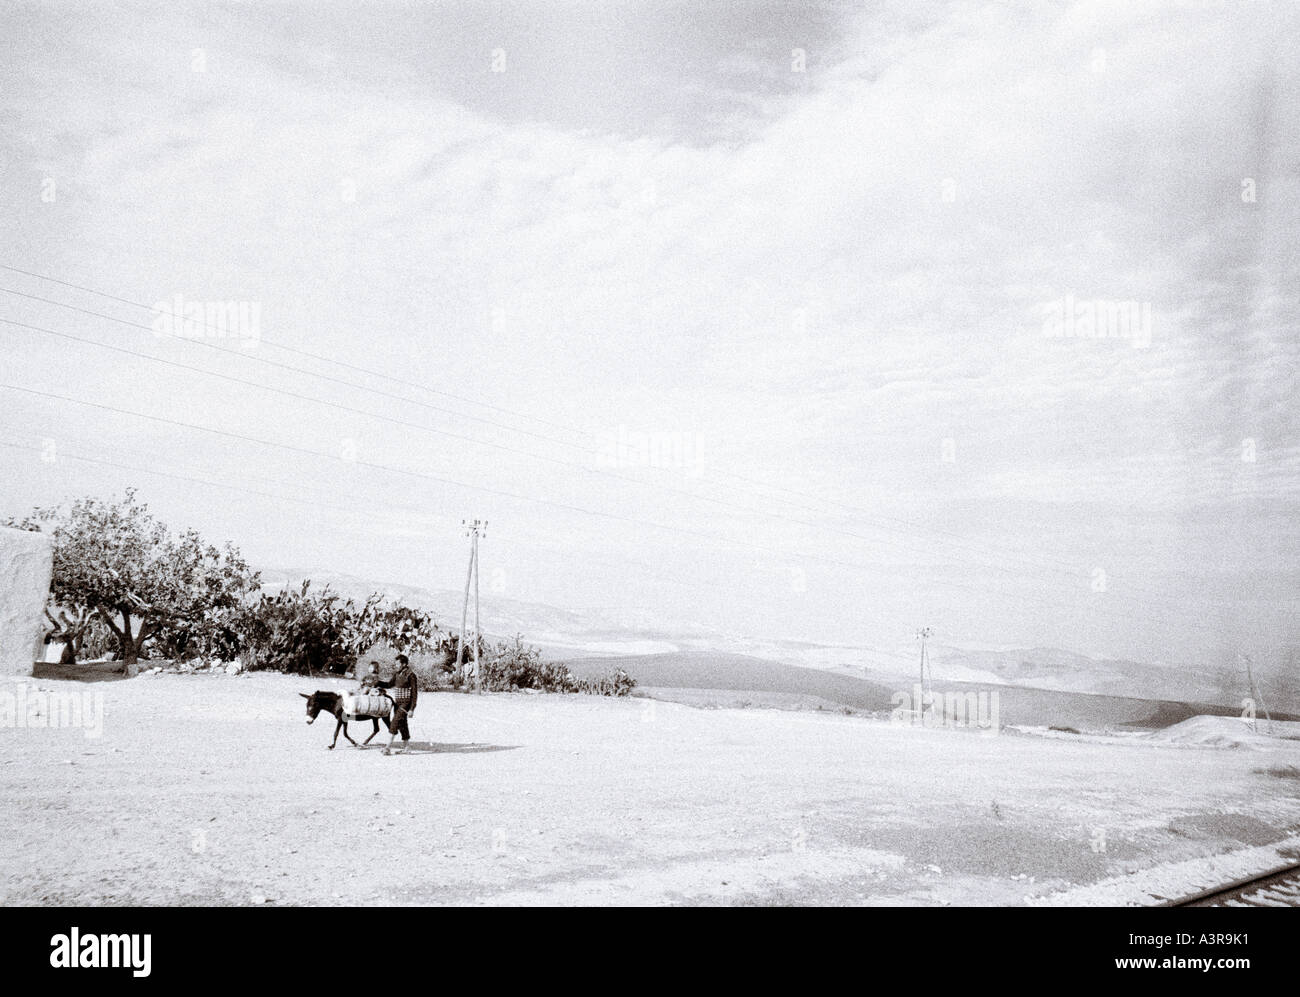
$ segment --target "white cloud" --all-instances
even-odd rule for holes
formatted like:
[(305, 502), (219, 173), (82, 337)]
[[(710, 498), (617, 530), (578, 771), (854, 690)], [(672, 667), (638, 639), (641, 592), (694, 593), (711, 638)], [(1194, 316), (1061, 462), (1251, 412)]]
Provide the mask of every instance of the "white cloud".
[[(172, 293), (261, 300), (267, 337), (599, 432), (621, 424), (684, 427), (708, 438), (717, 463), (892, 516), (932, 515), (993, 545), (1015, 546), (1026, 506), (1061, 507), (1044, 549), (1073, 536), (1073, 503), (1094, 499), (1164, 512), (1238, 501), (1242, 480), (1229, 445), (1252, 433), (1269, 444), (1250, 493), (1263, 504), (1293, 501), (1298, 471), (1290, 406), (1296, 363), (1293, 229), (1277, 191), (1293, 189), (1295, 76), (1291, 8), (1149, 4), (1041, 8), (959, 4), (920, 16), (906, 3), (868, 14), (819, 51), (807, 81), (783, 90), (762, 59), (782, 45), (718, 39), (715, 78), (691, 76), (672, 92), (735, 114), (738, 79), (763, 79), (745, 128), (709, 141), (697, 130), (578, 128), (569, 103), (526, 118), (463, 97), (466, 82), (420, 91), (421, 65), (337, 38), (304, 40), (294, 56), (277, 57), (278, 33), (248, 43), (231, 25), (207, 24), (208, 72), (190, 71), (191, 24), (171, 19), (85, 31), (62, 53), (11, 44), (2, 103), (8, 167), (66, 177), (67, 196), (53, 213), (28, 190), (3, 194), (22, 248), (18, 263), (148, 301)], [(198, 382), (178, 399), (163, 385), (142, 389), (139, 403), (209, 414), (325, 447), (366, 427), (378, 461), (406, 459), (477, 482), (744, 534), (745, 521), (650, 490), (626, 488), (566, 469), (344, 416)], [(1149, 302), (1158, 318), (1151, 345), (1043, 339), (1042, 306), (1065, 296)], [(455, 417), (385, 402), (387, 413), (577, 461), (578, 452)], [(120, 338), (130, 331), (7, 301), (29, 319)], [(57, 359), (31, 336), (15, 345), (17, 369), (37, 378)], [(83, 372), (84, 391), (118, 398), (124, 364)], [(627, 527), (606, 541), (633, 550), (644, 540), (687, 557), (690, 545)], [(561, 529), (553, 509), (510, 507), (535, 530)], [(793, 624), (801, 613), (773, 592), (765, 612)], [(1241, 202), (1241, 176), (1259, 179), (1267, 205)], [(669, 87), (665, 79), (595, 80), (589, 86)], [(956, 478), (937, 465), (945, 438), (956, 442)], [(751, 522), (748, 528), (793, 551), (788, 536)], [(540, 593), (556, 567), (539, 559), (532, 567)], [(1143, 641), (1123, 625), (1093, 639)], [(729, 481), (711, 494), (757, 501)], [(321, 391), (311, 380), (274, 376), (296, 390)], [(545, 58), (532, 51), (528, 71), (546, 79)]]

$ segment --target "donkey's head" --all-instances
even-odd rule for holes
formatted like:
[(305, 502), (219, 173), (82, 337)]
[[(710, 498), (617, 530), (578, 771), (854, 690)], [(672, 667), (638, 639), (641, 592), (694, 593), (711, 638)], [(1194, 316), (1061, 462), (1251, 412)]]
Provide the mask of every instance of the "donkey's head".
[(307, 724), (311, 724), (322, 710), (332, 713), (337, 701), (337, 694), (325, 691), (317, 691), (310, 695), (299, 693), (306, 701)]

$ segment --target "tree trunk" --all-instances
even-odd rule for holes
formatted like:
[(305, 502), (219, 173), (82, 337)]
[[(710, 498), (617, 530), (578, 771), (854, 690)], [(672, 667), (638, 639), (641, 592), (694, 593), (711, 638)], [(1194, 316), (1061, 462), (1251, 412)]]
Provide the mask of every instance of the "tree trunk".
[(137, 660), (137, 653), (132, 626), (132, 622), (130, 614), (124, 611), (122, 615), (122, 629), (119, 636), (122, 651), (123, 661), (128, 664), (134, 664)]
[(138, 660), (139, 656), (143, 649), (143, 645), (155, 632), (154, 627), (142, 619), (134, 644), (133, 660)]
[(122, 631), (114, 621), (113, 616), (116, 611), (105, 608), (101, 608), (101, 615), (107, 627), (116, 639), (116, 647), (113, 660), (123, 660), (125, 654), (126, 642)]
[(120, 644), (125, 673), (129, 677), (133, 677), (138, 674), (138, 645), (132, 633), (131, 618), (128, 612), (122, 611), (123, 626), (119, 634)]

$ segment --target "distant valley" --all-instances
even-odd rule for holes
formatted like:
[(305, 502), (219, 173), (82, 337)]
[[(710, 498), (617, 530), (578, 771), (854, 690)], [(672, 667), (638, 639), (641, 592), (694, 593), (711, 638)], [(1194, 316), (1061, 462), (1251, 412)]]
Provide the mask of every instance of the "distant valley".
[[(646, 612), (622, 610), (567, 609), (483, 592), (480, 597), (482, 629), (491, 640), (520, 634), (552, 659), (572, 662), (577, 672), (583, 659), (616, 660), (644, 685), (651, 683), (637, 674), (637, 665), (660, 674), (675, 657), (674, 675), (682, 669), (706, 669), (705, 662), (733, 659), (782, 664), (804, 670), (879, 683), (891, 689), (909, 688), (919, 675), (919, 646), (914, 642), (891, 647), (821, 644), (712, 631), (702, 624), (664, 626)], [(1115, 659), (1096, 658), (1060, 648), (976, 648), (947, 645), (940, 639), (930, 645), (931, 666), (935, 681), (979, 686), (1004, 686), (1145, 700), (1163, 700), (1214, 704), (1236, 710), (1249, 693), (1244, 675)], [(443, 628), (458, 629), (464, 592), (379, 582), (342, 573), (271, 569), (262, 572), (265, 589), (273, 591), (311, 577), (313, 588), (328, 587), (342, 596), (360, 600), (377, 590), (398, 601), (430, 611)], [(1274, 677), (1260, 681), (1262, 695), (1272, 710), (1300, 712), (1300, 690)]]

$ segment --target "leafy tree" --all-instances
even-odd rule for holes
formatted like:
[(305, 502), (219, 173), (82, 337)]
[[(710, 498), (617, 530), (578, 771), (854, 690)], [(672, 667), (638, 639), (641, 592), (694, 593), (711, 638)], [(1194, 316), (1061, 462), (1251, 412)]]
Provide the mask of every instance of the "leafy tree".
[(129, 488), (120, 502), (106, 502), (87, 497), (74, 502), (66, 512), (62, 507), (37, 508), (28, 519), (10, 525), (42, 531), (51, 537), (54, 555), (51, 599), (58, 606), (84, 607), (96, 613), (113, 633), (127, 670), (132, 673), (147, 641), (159, 637), (173, 649), (182, 649), (206, 639), (205, 633), (225, 615), (233, 613), (245, 597), (259, 586), (259, 579), (231, 543), (220, 549), (208, 544), (192, 529), (174, 537)]
[(422, 610), (397, 604), (386, 604), (378, 594), (372, 595), (357, 618), (349, 635), (349, 649), (357, 656), (376, 643), (383, 643), (400, 653), (411, 654), (431, 652), (443, 648), (444, 637), (431, 615)]
[(343, 672), (349, 662), (335, 607), (337, 599), (326, 592), (318, 594), (309, 593), (310, 581), (304, 581), (300, 590), (285, 589), (274, 595), (263, 594), (259, 602), (249, 608), (239, 626), (246, 667), (250, 670), (264, 668), (298, 673)]
[(349, 670), (360, 655), (381, 642), (401, 653), (420, 654), (440, 648), (443, 639), (433, 618), (423, 610), (385, 603), (383, 595), (374, 593), (361, 606), (326, 589), (312, 593), (310, 580), (304, 580), (299, 589), (286, 589), (274, 595), (264, 594), (259, 602), (246, 611), (239, 627), (249, 669), (268, 668), (299, 673), (328, 672), (339, 674)]

